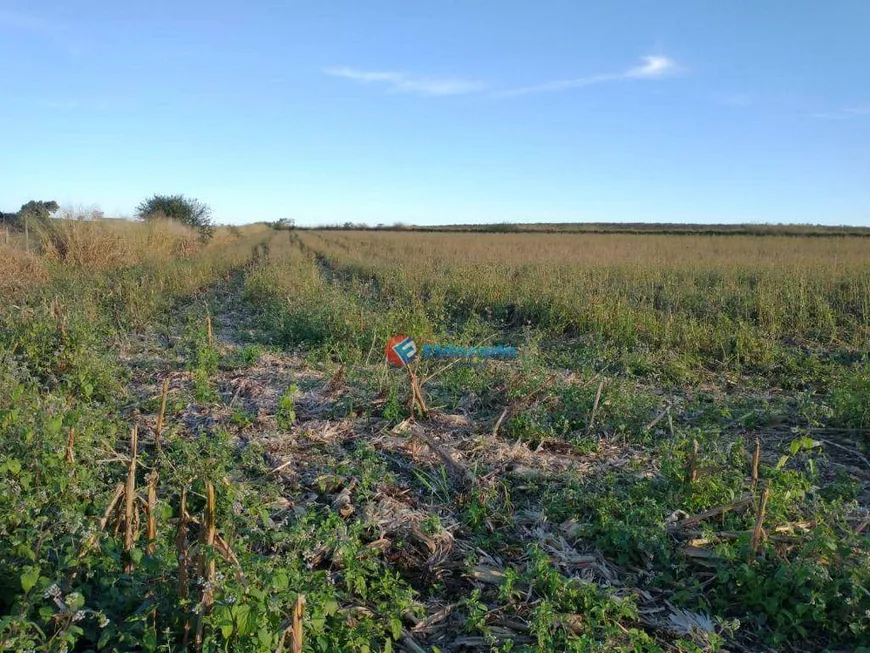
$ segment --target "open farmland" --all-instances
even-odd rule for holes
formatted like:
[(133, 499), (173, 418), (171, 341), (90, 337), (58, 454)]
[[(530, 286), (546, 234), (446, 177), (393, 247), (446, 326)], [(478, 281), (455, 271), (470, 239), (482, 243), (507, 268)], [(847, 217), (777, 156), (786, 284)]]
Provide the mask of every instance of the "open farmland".
[[(221, 228), (207, 245), (178, 224), (54, 221), (27, 253), (16, 239), (0, 252), (0, 650), (456, 651), (861, 650), (870, 634), (870, 238), (840, 235), (478, 233)], [(386, 339), (401, 332), (424, 344), (516, 346), (517, 360), (413, 363), (429, 411), (412, 411), (408, 375), (383, 360)]]

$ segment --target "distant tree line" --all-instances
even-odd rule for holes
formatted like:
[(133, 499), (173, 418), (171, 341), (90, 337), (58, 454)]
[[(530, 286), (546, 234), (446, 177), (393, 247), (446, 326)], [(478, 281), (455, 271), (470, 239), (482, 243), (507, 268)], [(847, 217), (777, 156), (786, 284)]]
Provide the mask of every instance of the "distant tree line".
[(755, 223), (728, 224), (662, 223), (501, 223), (408, 227), (415, 231), (448, 232), (472, 232), (491, 233), (495, 232), (524, 233), (640, 234), (679, 235), (708, 235), (727, 236), (731, 235), (812, 237), (813, 236), (849, 236), (870, 237), (870, 228), (866, 227), (801, 224), (777, 224)]
[(346, 223), (320, 225), (306, 228), (321, 230), (373, 230), (429, 232), (490, 233), (504, 233), (611, 234), (707, 235), (712, 236), (771, 236), (826, 237), (833, 236), (870, 237), (870, 227), (813, 225), (803, 224), (711, 224), (655, 223), (510, 223), (464, 224), (419, 226), (398, 222), (388, 225), (381, 223), (373, 227), (362, 223)]
[(383, 223), (379, 223), (375, 226), (371, 226), (365, 223), (356, 223), (349, 221), (342, 223), (319, 225), (315, 227), (307, 227), (319, 230), (395, 230), (418, 229), (403, 222), (396, 222), (391, 225)]
[[(170, 219), (188, 226), (196, 230), (204, 242), (208, 240), (214, 235), (215, 227), (211, 219), (211, 209), (207, 204), (180, 194), (174, 195), (164, 195), (156, 194), (137, 205), (136, 216), (143, 220)], [(24, 231), (49, 226), (49, 222), (59, 209), (57, 201), (42, 201), (32, 200), (21, 206), (19, 211), (12, 213), (0, 212), (0, 225), (8, 229)], [(103, 216), (102, 212), (94, 211), (88, 216), (98, 218)]]

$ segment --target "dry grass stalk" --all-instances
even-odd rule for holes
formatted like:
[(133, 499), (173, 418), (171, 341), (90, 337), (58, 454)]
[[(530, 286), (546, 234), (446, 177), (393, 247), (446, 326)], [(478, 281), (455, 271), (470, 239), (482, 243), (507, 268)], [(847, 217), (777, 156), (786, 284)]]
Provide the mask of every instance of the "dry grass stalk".
[(216, 534), (215, 539), (215, 547), (218, 553), (228, 562), (233, 564), (237, 568), (238, 572), (237, 576), (240, 578), (244, 578), (244, 573), (243, 575), (241, 564), (227, 542), (222, 538), (220, 534)]
[(502, 412), (495, 424), (493, 428), (492, 435), (494, 437), (496, 437), (499, 429), (504, 420), (510, 412), (510, 407), (506, 407)]
[(411, 416), (413, 417), (416, 407), (422, 417), (427, 416), (428, 410), (418, 381), (411, 367), (406, 365), (410, 381), (411, 392), (410, 409)]
[[(558, 377), (555, 373), (550, 375), (546, 381), (540, 386), (505, 408), (496, 422), (493, 429), (492, 436), (496, 437), (499, 429), (505, 418), (512, 414), (517, 410), (522, 407), (532, 403), (536, 397), (552, 385)], [(598, 375), (592, 379), (593, 381)]]
[[(140, 511), (137, 507), (133, 514), (133, 525), (134, 523), (133, 532), (133, 537), (134, 543), (138, 541), (140, 537)], [(141, 500), (141, 498), (137, 497), (138, 498)]]
[(274, 653), (283, 653), (284, 649), (284, 645), (287, 635), (291, 632), (292, 626), (288, 626), (283, 629), (282, 633), (277, 646)]
[(763, 522), (770, 491), (769, 487), (765, 487), (761, 497), (757, 512), (755, 525), (753, 530), (751, 542), (752, 554), (756, 554), (764, 535)]
[(403, 629), (402, 632), (401, 642), (403, 646), (413, 653), (426, 653), (426, 649), (420, 646), (409, 632)]
[(294, 461), (291, 457), (291, 459), (281, 464), (267, 472), (265, 476), (268, 477), (278, 473), (292, 464)]
[(601, 391), (604, 390), (604, 379), (600, 379), (602, 381), (598, 384), (598, 388), (595, 392), (595, 401), (592, 402), (592, 412), (589, 416), (589, 426), (586, 427), (586, 432), (591, 434), (592, 429), (595, 425), (595, 415), (598, 411), (598, 405), (601, 400)]
[(58, 327), (62, 337), (64, 340), (67, 336), (66, 324), (67, 316), (58, 296), (56, 294), (53, 298), (49, 307), (53, 316), (59, 323)]
[(75, 428), (71, 428), (69, 434), (66, 451), (65, 459), (68, 464), (74, 464), (75, 462), (74, 448), (75, 436)]
[(79, 554), (79, 558), (84, 557), (93, 545), (97, 542), (99, 535), (106, 527), (116, 509), (119, 504), (121, 497), (124, 495), (125, 487), (123, 483), (119, 483), (116, 488), (114, 493), (103, 515), (100, 520), (97, 532), (93, 534), (86, 540), (81, 549)]
[(117, 537), (121, 533), (121, 529), (124, 524), (124, 520), (125, 512), (120, 505), (116, 515), (116, 519), (113, 533), (113, 537)]
[(292, 630), (291, 653), (302, 653), (303, 649), (303, 613), (305, 602), (305, 595), (299, 594), (294, 605), (292, 617)]
[(688, 557), (699, 559), (719, 559), (719, 556), (714, 552), (691, 543), (688, 545), (680, 548), (681, 553), (682, 553)]
[(206, 313), (207, 337), (207, 341), (209, 346), (213, 346), (213, 338), (212, 321), (210, 313)]
[[(134, 425), (131, 430), (130, 446), (131, 456), (125, 490), (125, 512), (124, 516), (125, 522), (125, 549), (128, 553), (132, 550), (134, 543), (134, 525), (136, 509), (136, 504), (135, 500), (137, 455), (138, 443), (138, 428)], [(128, 560), (126, 567), (127, 574), (133, 569), (133, 562)]]
[(685, 528), (694, 526), (706, 520), (723, 514), (733, 510), (743, 509), (753, 502), (753, 496), (748, 494), (730, 503), (707, 510), (679, 521), (671, 526), (672, 529)]
[(436, 611), (414, 625), (412, 632), (416, 633), (423, 632), (427, 632), (431, 627), (444, 621), (459, 605), (457, 602), (446, 606), (443, 609)]
[[(187, 528), (188, 526), (186, 504), (187, 498), (187, 489), (183, 488), (181, 493), (178, 526), (176, 537), (176, 545), (178, 564), (178, 593), (183, 602), (188, 596), (188, 551)], [(190, 626), (190, 622), (187, 618), (184, 624), (183, 633), (184, 631), (182, 648), (186, 649), (189, 636)]]
[[(797, 537), (795, 531), (808, 531), (816, 525), (817, 522), (807, 521), (789, 523), (777, 526), (771, 529), (766, 529), (768, 539), (784, 542), (793, 542)], [(754, 528), (741, 531), (723, 531), (711, 534), (709, 537), (695, 538), (691, 539), (687, 542), (688, 545), (698, 547), (715, 543), (721, 540), (736, 540), (747, 535), (751, 535), (754, 531)], [(781, 537), (776, 538), (777, 534)]]
[(212, 589), (210, 585), (215, 573), (215, 560), (209, 553), (215, 544), (216, 529), (215, 502), (215, 492), (213, 483), (209, 481), (206, 485), (206, 506), (200, 530), (200, 545), (199, 568), (200, 575), (206, 584), (202, 594), (202, 608), (198, 617), (195, 641), (195, 648), (201, 651), (204, 635), (204, 618), (213, 601)]
[(161, 437), (164, 426), (165, 413), (169, 387), (169, 378), (167, 377), (163, 381), (160, 409), (155, 434), (155, 444), (158, 454), (162, 451)]
[(426, 444), (443, 462), (455, 477), (459, 479), (462, 484), (466, 486), (470, 486), (474, 484), (474, 477), (470, 471), (462, 464), (458, 461), (446, 450), (441, 447), (434, 441), (430, 435), (425, 432), (423, 428), (418, 425), (413, 429), (413, 434), (421, 438)]
[(760, 449), (760, 441), (756, 437), (754, 453), (752, 458), (751, 479), (751, 484), (753, 488), (757, 487), (759, 475)]
[(699, 443), (695, 438), (692, 444), (692, 449), (687, 461), (685, 480), (686, 484), (692, 484), (697, 480), (698, 474), (697, 466), (699, 451)]
[(593, 405), (590, 416), (589, 423), (587, 429), (587, 433), (592, 431), (596, 414), (599, 404), (604, 384), (604, 379), (599, 384), (596, 393)]
[(146, 534), (147, 540), (147, 546), (146, 550), (148, 554), (153, 554), (156, 547), (157, 532), (156, 517), (157, 489), (158, 475), (155, 469), (148, 477), (146, 512), (147, 516)]
[[(285, 620), (286, 627), (284, 627), (276, 649), (274, 653), (283, 653), (286, 640), (289, 634), (291, 638), (291, 652), (302, 651), (302, 636), (303, 638), (302, 625), (303, 609), (305, 602), (305, 595), (299, 594), (294, 604), (289, 622), (288, 624)], [(368, 614), (372, 614), (367, 609), (363, 608)]]
[[(241, 565), (238, 559), (229, 546), (219, 533), (215, 533), (215, 539), (214, 543), (215, 551), (223, 557), (227, 562), (236, 566), (239, 572), (238, 577), (243, 577), (241, 570)], [(192, 523), (198, 525), (202, 524), (199, 520), (185, 512), (185, 519), (187, 523)]]
[(659, 413), (655, 417), (652, 421), (645, 426), (645, 431), (649, 431), (657, 425), (662, 419), (670, 414), (671, 405), (666, 405), (664, 409)]
[(335, 392), (339, 390), (344, 384), (345, 380), (345, 365), (346, 364), (342, 363), (331, 380), (329, 386), (330, 391)]

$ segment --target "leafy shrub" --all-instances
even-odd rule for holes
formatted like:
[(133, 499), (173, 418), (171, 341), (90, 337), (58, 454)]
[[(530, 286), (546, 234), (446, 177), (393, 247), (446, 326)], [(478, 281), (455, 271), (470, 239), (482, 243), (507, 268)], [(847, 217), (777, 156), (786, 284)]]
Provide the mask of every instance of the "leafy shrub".
[(197, 230), (202, 240), (207, 242), (214, 234), (215, 228), (211, 219), (211, 210), (209, 206), (196, 199), (188, 198), (181, 194), (175, 195), (155, 195), (139, 204), (136, 210), (137, 216), (143, 220), (168, 219), (174, 220)]
[(830, 404), (833, 413), (831, 421), (833, 425), (859, 429), (870, 427), (870, 361), (841, 376), (831, 393)]
[(55, 304), (51, 306), (42, 305), (35, 308), (22, 307), (19, 311), (0, 316), (0, 345), (15, 353), (17, 359), (31, 378), (47, 389), (63, 388), (74, 395), (85, 398), (103, 400), (119, 389), (118, 370), (104, 350), (103, 341), (105, 325), (96, 324), (80, 312)]
[(60, 208), (56, 201), (38, 201), (32, 200), (22, 205), (17, 214), (3, 214), (5, 222), (20, 229), (28, 228), (32, 229), (50, 221), (51, 216)]
[(870, 565), (866, 556), (857, 555), (853, 548), (858, 542), (848, 542), (823, 528), (792, 560), (777, 559), (771, 546), (771, 556), (752, 563), (722, 564), (718, 570), (710, 594), (714, 606), (725, 612), (741, 615), (742, 620), (755, 621), (755, 625), (769, 628), (771, 644), (778, 645), (787, 640), (817, 638), (829, 632), (847, 633), (858, 639), (870, 637), (870, 594), (866, 589), (870, 580)]

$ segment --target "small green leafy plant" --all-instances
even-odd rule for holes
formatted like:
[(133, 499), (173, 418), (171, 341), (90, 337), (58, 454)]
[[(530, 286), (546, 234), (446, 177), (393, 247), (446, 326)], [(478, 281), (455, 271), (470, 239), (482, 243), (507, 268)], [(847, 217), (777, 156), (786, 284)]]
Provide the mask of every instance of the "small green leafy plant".
[(295, 402), (298, 389), (297, 385), (291, 384), (279, 399), (276, 412), (276, 419), (279, 427), (288, 430), (296, 423), (296, 407)]

